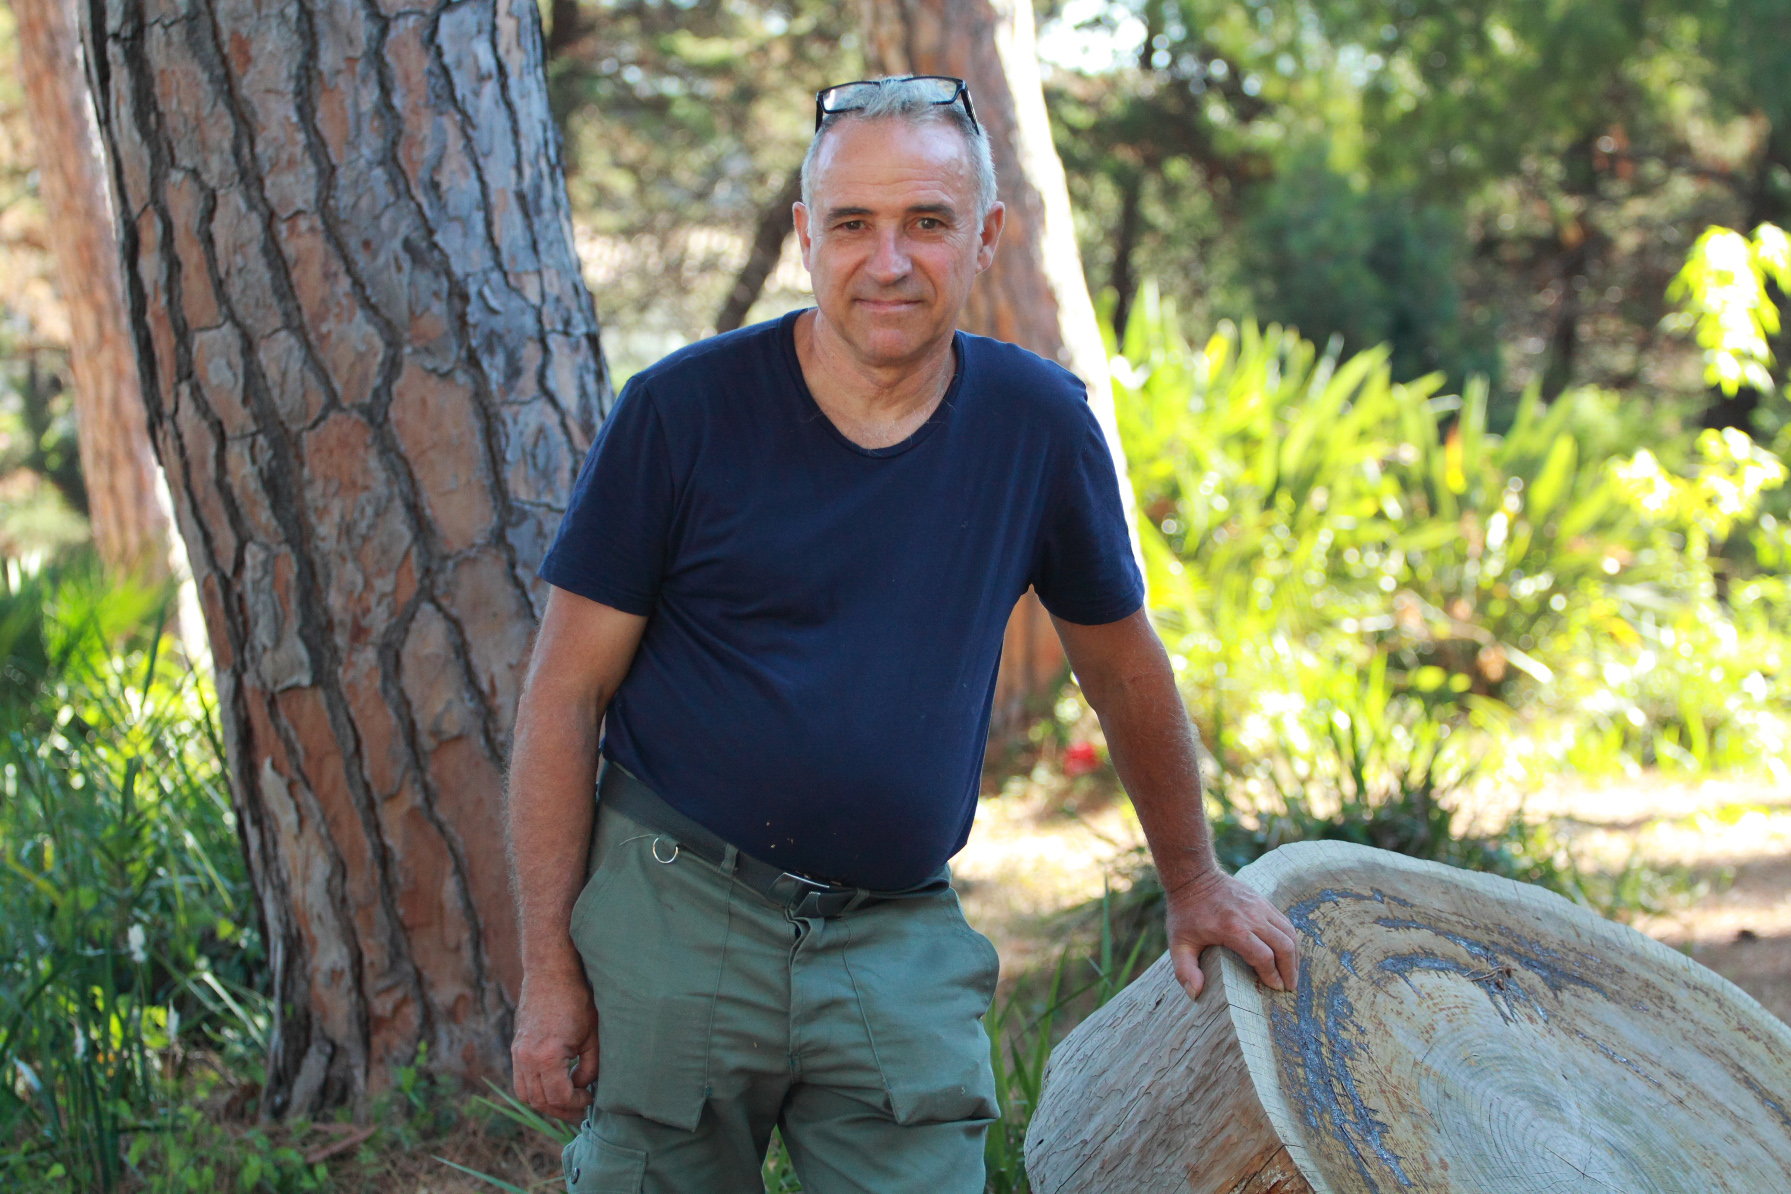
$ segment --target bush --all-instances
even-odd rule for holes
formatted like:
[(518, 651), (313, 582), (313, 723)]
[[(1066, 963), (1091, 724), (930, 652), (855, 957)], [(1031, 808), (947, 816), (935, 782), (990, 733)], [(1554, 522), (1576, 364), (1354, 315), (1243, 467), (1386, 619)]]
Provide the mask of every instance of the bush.
[(1125, 360), (1116, 366), (1116, 405), (1135, 490), (1153, 614), (1221, 767), (1221, 794), (1286, 795), (1289, 782), (1325, 787), (1300, 743), (1331, 737), (1294, 734), (1280, 784), (1268, 784), (1261, 727), (1284, 709), (1342, 708), (1343, 693), (1374, 675), (1363, 698), (1393, 711), (1389, 735), (1475, 733), (1477, 756), (1519, 732), (1531, 736), (1529, 755), (1552, 766), (1714, 765), (1781, 754), (1785, 736), (1785, 579), (1768, 560), (1782, 536), (1747, 558), (1721, 546), (1764, 534), (1770, 520), (1752, 521), (1759, 494), (1783, 476), (1777, 460), (1736, 431), (1643, 447), (1613, 419), (1617, 398), (1595, 390), (1572, 391), (1546, 407), (1531, 388), (1504, 436), (1486, 430), (1487, 386), (1473, 382), (1461, 397), (1437, 394), (1440, 377), (1392, 383), (1382, 348), (1340, 360), (1283, 329), (1224, 326), (1199, 350), (1182, 340), (1171, 308), (1146, 287), (1126, 331)]
[(77, 565), (25, 580), (0, 597), (0, 686), (0, 1058), (10, 1081), (0, 1085), (0, 1136), (8, 1145), (3, 1163), (12, 1181), (35, 1180), (53, 1188), (110, 1190), (124, 1173), (128, 1137), (175, 1128), (166, 1094), (189, 1060), (209, 1055), (236, 1072), (257, 1073), (265, 1024), (260, 949), (206, 687), (164, 631), (171, 593), (101, 587), (93, 570)]

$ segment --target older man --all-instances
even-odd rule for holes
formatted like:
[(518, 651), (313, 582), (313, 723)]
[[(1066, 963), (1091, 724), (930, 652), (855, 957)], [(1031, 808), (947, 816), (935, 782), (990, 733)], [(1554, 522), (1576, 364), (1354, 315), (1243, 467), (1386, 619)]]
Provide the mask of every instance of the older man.
[(817, 307), (685, 348), (631, 379), (592, 449), (541, 575), (553, 586), (519, 710), (510, 788), (510, 844), (525, 971), (513, 1053), (517, 1093), (544, 1113), (586, 1121), (564, 1158), (572, 1191), (752, 1192), (775, 1124), (809, 1192), (981, 1191), (983, 1131), (999, 1111), (980, 1020), (995, 990), (996, 951), (964, 922), (944, 867), (970, 833), (1004, 622), (1029, 584), (1050, 612), (1140, 817), (1168, 893), (1168, 926), (1178, 974), (1191, 995), (1199, 990), (1198, 952), (1211, 943), (1236, 949), (1271, 987), (1292, 985), (1295, 944), (1287, 920), (1216, 867), (1204, 825), (1193, 741), (1165, 654), (1146, 620), (1112, 462), (1077, 378), (1024, 350), (954, 330), (974, 278), (992, 262), (1003, 221), (987, 144), (961, 81), (919, 78), (844, 85), (821, 94), (795, 222)]

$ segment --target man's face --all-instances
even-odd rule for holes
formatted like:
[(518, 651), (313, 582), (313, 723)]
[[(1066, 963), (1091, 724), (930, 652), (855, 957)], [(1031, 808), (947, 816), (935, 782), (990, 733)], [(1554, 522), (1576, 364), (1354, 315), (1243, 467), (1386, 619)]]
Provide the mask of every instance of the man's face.
[(943, 123), (883, 119), (846, 121), (829, 130), (812, 168), (813, 211), (798, 203), (794, 220), (821, 314), (859, 359), (868, 365), (892, 366), (917, 360), (954, 329), (975, 276), (992, 262), (1004, 212), (998, 202), (980, 222), (976, 215), (974, 166), (963, 133)]

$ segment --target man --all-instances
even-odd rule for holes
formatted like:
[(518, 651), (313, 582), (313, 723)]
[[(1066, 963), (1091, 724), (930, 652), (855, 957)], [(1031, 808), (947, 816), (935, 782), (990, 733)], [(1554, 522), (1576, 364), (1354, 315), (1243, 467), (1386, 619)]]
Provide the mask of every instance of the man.
[(1145, 830), (1168, 895), (1168, 926), (1178, 979), (1196, 995), (1203, 947), (1226, 944), (1278, 990), (1294, 981), (1294, 934), (1286, 918), (1215, 865), (1203, 817), (1193, 741), (1165, 654), (1146, 619), (1111, 460), (1077, 379), (1022, 349), (953, 331), (975, 275), (992, 262), (1003, 221), (987, 144), (961, 81), (918, 78), (847, 85), (821, 94), (795, 222), (817, 307), (688, 347), (631, 379), (592, 449), (541, 575), (553, 585), (518, 712), (508, 825), (525, 969), (513, 1053), (517, 1094), (542, 1113), (587, 1121), (565, 1156), (572, 1191), (752, 1192), (775, 1124), (808, 1191), (981, 1191), (983, 1131), (998, 1111), (981, 1023), (997, 977), (993, 947), (965, 924), (943, 869), (971, 827), (1003, 626), (1028, 584), (1048, 607)]

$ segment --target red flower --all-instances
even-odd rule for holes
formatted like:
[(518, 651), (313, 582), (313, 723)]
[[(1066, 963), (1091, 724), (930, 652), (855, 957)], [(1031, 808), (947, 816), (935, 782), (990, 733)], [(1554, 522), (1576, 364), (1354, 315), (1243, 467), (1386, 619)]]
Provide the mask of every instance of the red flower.
[(1095, 746), (1087, 741), (1080, 741), (1070, 744), (1063, 755), (1062, 772), (1070, 778), (1091, 773), (1099, 767), (1100, 761)]

